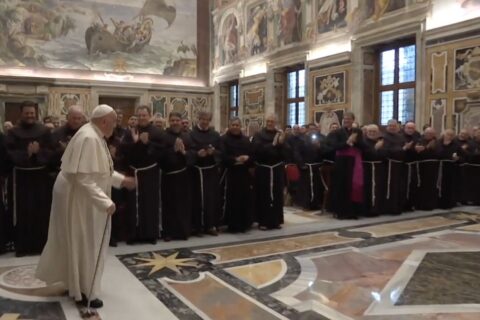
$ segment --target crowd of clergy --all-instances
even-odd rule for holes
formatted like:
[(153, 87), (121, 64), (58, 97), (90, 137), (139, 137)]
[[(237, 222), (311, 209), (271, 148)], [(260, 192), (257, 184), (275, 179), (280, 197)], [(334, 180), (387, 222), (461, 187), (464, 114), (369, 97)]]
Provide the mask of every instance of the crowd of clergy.
[[(439, 133), (427, 125), (421, 134), (412, 120), (400, 126), (393, 118), (384, 129), (373, 124), (359, 127), (353, 113), (346, 112), (341, 123), (332, 123), (326, 136), (313, 124), (279, 130), (275, 115), (265, 117), (265, 127), (250, 137), (244, 134), (241, 118), (232, 118), (225, 132), (219, 133), (211, 125), (212, 115), (207, 112), (199, 112), (193, 126), (177, 112), (171, 112), (166, 119), (154, 116), (148, 106), (139, 106), (123, 128), (123, 114), (117, 110), (118, 123), (113, 135), (107, 139), (115, 170), (136, 179), (136, 190), (114, 189), (111, 194), (117, 209), (113, 216), (111, 245), (124, 240), (127, 244), (154, 243), (158, 240), (187, 239), (191, 236), (216, 235), (225, 228), (230, 232), (247, 232), (255, 222), (260, 230), (280, 229), (284, 221), (283, 210), (285, 203), (324, 214), (329, 212), (337, 219), (355, 219), (383, 214), (399, 215), (404, 211), (446, 209), (462, 204), (478, 205), (480, 201), (480, 132), (476, 126), (470, 130), (462, 129), (457, 136), (452, 129)], [(60, 126), (38, 122), (36, 106), (31, 102), (24, 102), (21, 107), (21, 120), (14, 126), (6, 124), (0, 138), (1, 197), (0, 202), (0, 252), (15, 250), (17, 256), (40, 253), (47, 239), (53, 184), (58, 173), (63, 152), (71, 139), (87, 119), (81, 107), (71, 105), (64, 124)]]

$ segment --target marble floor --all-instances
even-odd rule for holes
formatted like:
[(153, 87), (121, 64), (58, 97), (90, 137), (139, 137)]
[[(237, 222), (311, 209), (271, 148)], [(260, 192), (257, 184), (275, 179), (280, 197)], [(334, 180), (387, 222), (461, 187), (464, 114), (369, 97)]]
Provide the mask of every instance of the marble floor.
[[(117, 320), (190, 319), (240, 320), (247, 319), (286, 319), (439, 320), (480, 320), (480, 207), (461, 207), (449, 211), (413, 212), (397, 216), (386, 216), (348, 221), (339, 221), (318, 212), (305, 212), (291, 208), (285, 208), (285, 224), (282, 229), (271, 231), (252, 230), (245, 234), (222, 233), (217, 237), (208, 236), (152, 245), (119, 246), (110, 249), (103, 279), (102, 297), (106, 305), (98, 311), (101, 319)], [(60, 286), (47, 287), (33, 276), (38, 257), (16, 258), (10, 254), (0, 256), (0, 320), (23, 320), (32, 319), (51, 320), (80, 319), (79, 311)]]

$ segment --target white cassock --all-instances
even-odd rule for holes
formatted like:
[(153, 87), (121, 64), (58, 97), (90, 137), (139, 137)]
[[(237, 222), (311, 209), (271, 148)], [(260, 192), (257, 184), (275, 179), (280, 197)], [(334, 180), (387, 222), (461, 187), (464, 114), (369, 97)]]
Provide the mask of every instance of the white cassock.
[(119, 188), (125, 176), (113, 171), (113, 163), (107, 146), (102, 133), (94, 124), (88, 123), (81, 128), (70, 141), (62, 158), (61, 170), (54, 185), (48, 240), (41, 255), (36, 274), (37, 278), (44, 281), (48, 284), (63, 282), (72, 297), (77, 301), (82, 299), (81, 294), (89, 295), (102, 238), (106, 223), (108, 224), (97, 275), (93, 289), (92, 300), (99, 291), (111, 230), (111, 221), (106, 211), (113, 203), (110, 197), (112, 186)]

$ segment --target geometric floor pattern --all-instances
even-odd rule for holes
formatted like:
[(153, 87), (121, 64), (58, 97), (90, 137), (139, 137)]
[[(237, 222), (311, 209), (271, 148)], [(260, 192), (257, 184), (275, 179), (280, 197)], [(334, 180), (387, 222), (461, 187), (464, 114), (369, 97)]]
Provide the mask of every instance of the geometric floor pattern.
[[(313, 212), (302, 212), (287, 208), (285, 217), (286, 223), (282, 231), (275, 233), (255, 231), (234, 239), (226, 235), (205, 240), (193, 238), (185, 242), (160, 243), (155, 246), (122, 247), (114, 250), (107, 261), (103, 282), (105, 307), (99, 311), (102, 319), (216, 319), (220, 320), (245, 319), (324, 319), (399, 320), (480, 319), (480, 215), (477, 207), (467, 210), (448, 212), (414, 213), (396, 217), (373, 219), (361, 219), (353, 223), (340, 225), (332, 218)], [(73, 304), (63, 293), (61, 286), (47, 287), (33, 276), (38, 257), (16, 258), (0, 257), (0, 320), (47, 319), (51, 320), (80, 319)]]

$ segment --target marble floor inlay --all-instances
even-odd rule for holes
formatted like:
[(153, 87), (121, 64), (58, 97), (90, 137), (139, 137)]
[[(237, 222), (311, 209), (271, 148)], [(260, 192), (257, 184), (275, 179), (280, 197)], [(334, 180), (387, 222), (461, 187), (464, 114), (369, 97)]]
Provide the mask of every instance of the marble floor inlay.
[(395, 305), (417, 305), (440, 304), (480, 304), (480, 295), (477, 293), (480, 288), (480, 251), (476, 252), (437, 252), (427, 253), (397, 301)]
[[(269, 319), (320, 320), (480, 320), (480, 232), (479, 228), (480, 210), (474, 207), (467, 207), (457, 212), (415, 212), (393, 217), (364, 218), (357, 221), (338, 221), (327, 215), (288, 208), (283, 229), (270, 232), (252, 230), (245, 234), (222, 234), (218, 237), (193, 238), (187, 241), (174, 241), (155, 245), (121, 246), (111, 249), (106, 263), (101, 295), (106, 305), (98, 311), (103, 320), (141, 320), (194, 320), (207, 319), (218, 320)], [(33, 277), (38, 257), (16, 258), (9, 254), (0, 257), (0, 320), (80, 320), (78, 309), (71, 299), (67, 297), (61, 285), (47, 286)]]
[(391, 223), (382, 224), (378, 225), (365, 227), (352, 229), (349, 231), (360, 232), (366, 232), (370, 234), (375, 237), (382, 237), (419, 231), (454, 225), (461, 224), (465, 222), (464, 220), (454, 220), (440, 216), (431, 217)]
[(359, 241), (359, 239), (353, 239), (340, 236), (335, 232), (325, 232), (323, 233), (297, 237), (291, 237), (286, 241), (282, 239), (253, 243), (201, 250), (197, 252), (213, 254), (217, 257), (214, 263), (221, 263), (240, 260), (248, 258), (258, 257), (277, 254), (304, 250), (312, 248), (349, 243)]
[(253, 286), (257, 288), (261, 288), (273, 283), (277, 280), (281, 279), (285, 273), (287, 269), (287, 267), (284, 260), (275, 260), (264, 262), (248, 264), (248, 265), (229, 268), (225, 268), (225, 270), (240, 279)]

